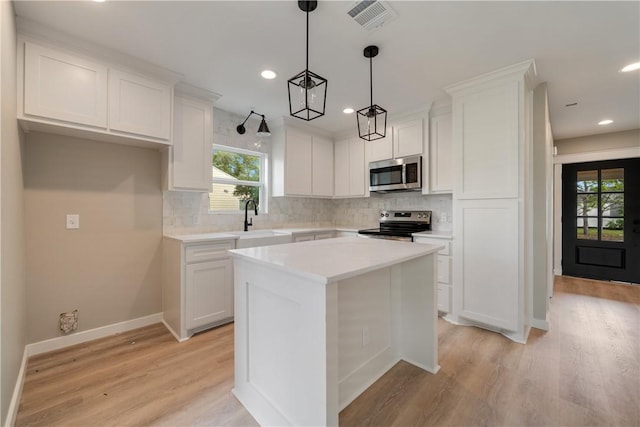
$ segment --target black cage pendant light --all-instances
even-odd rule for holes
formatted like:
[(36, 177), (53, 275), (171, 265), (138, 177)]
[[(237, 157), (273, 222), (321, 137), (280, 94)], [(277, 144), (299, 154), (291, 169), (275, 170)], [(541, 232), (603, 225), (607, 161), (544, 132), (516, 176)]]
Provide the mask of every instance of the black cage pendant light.
[(288, 88), (290, 111), (290, 115), (307, 121), (315, 119), (325, 114), (326, 98), (327, 80), (315, 73), (309, 70), (309, 12), (314, 11), (317, 7), (317, 1), (308, 1), (302, 0), (297, 2), (299, 7), (306, 15), (306, 69), (288, 80)]
[(359, 137), (365, 140), (370, 141), (376, 140), (385, 137), (386, 133), (387, 110), (378, 105), (373, 104), (372, 62), (372, 58), (376, 56), (379, 51), (377, 46), (372, 45), (366, 47), (363, 52), (365, 57), (370, 59), (370, 106), (357, 111), (357, 120)]

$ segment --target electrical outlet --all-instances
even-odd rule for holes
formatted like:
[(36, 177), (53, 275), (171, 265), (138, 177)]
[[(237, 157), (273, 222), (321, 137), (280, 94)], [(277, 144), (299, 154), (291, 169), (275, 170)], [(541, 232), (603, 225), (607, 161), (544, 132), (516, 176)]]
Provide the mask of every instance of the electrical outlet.
[(79, 221), (79, 214), (67, 214), (66, 217), (66, 229), (78, 229), (80, 228)]

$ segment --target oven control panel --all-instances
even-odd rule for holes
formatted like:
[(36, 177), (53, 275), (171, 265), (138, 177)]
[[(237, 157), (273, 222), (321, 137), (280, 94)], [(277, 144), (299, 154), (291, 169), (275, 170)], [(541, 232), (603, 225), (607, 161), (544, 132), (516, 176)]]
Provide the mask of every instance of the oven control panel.
[(380, 212), (380, 217), (379, 221), (382, 222), (392, 221), (397, 222), (420, 222), (431, 223), (431, 211), (396, 211), (386, 210)]

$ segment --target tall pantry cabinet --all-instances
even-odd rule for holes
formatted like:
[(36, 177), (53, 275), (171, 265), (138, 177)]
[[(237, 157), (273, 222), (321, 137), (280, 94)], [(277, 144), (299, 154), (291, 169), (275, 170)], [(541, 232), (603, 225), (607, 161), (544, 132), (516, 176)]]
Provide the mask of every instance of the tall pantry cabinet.
[(532, 229), (531, 222), (531, 154), (532, 96), (535, 67), (533, 59), (453, 85), (445, 89), (452, 96), (453, 144), (454, 163), (459, 166), (454, 171), (453, 211), (456, 242), (454, 249), (454, 279), (452, 312), (447, 317), (454, 322), (480, 325), (498, 331), (516, 342), (525, 342), (530, 328), (532, 281), (530, 247)]

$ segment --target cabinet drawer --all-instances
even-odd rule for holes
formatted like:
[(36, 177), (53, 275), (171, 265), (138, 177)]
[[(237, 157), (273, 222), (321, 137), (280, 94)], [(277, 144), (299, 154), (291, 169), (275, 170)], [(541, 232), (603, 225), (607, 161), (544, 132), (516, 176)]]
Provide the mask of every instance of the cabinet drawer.
[(196, 245), (190, 245), (185, 248), (185, 258), (187, 263), (200, 262), (218, 259), (227, 258), (229, 257), (228, 250), (233, 249), (235, 246), (234, 241), (224, 241), (220, 242)]
[(437, 279), (438, 283), (443, 283), (448, 284), (450, 283), (451, 269), (451, 257), (448, 256), (438, 255), (437, 264)]
[(438, 251), (438, 254), (445, 255), (451, 255), (451, 241), (446, 239), (442, 239), (425, 237), (414, 237), (414, 242), (424, 244), (429, 244), (441, 246), (445, 246), (442, 250)]
[(451, 310), (450, 302), (451, 300), (450, 296), (451, 292), (451, 287), (446, 285), (442, 285), (438, 284), (437, 291), (437, 305), (439, 311), (449, 313)]

